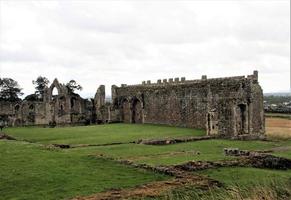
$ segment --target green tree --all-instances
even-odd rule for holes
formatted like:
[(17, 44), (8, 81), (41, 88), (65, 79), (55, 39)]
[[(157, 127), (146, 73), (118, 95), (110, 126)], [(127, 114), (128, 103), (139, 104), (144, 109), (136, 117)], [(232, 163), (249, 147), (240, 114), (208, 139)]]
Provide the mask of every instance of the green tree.
[(9, 101), (17, 101), (21, 99), (18, 97), (24, 94), (21, 92), (22, 88), (21, 89), (17, 82), (17, 81), (14, 80), (10, 78), (4, 78), (0, 79), (0, 100)]
[(31, 95), (27, 95), (24, 99), (24, 100), (31, 101), (36, 101), (40, 100), (38, 96), (35, 94), (29, 94)]
[(50, 81), (45, 77), (40, 76), (38, 77), (37, 78), (37, 79), (32, 81), (32, 82), (35, 86), (35, 95), (36, 95), (38, 99), (42, 99), (43, 97), (43, 96), (45, 89), (48, 85)]
[(82, 90), (83, 89), (81, 85), (80, 85), (74, 80), (70, 80), (66, 85), (67, 88), (69, 93), (74, 94), (75, 90)]

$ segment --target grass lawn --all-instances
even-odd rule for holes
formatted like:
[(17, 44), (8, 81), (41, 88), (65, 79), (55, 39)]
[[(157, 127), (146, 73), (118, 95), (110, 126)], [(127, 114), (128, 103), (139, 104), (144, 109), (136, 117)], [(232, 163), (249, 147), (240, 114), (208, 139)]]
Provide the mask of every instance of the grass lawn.
[(200, 173), (209, 177), (217, 180), (221, 180), (226, 186), (230, 186), (237, 185), (241, 187), (249, 187), (253, 185), (265, 185), (270, 184), (275, 181), (281, 181), (288, 182), (288, 180), (291, 184), (291, 170), (273, 170), (265, 169), (236, 167), (235, 168), (231, 167), (224, 167), (226, 168), (213, 169), (205, 170), (200, 172)]
[[(33, 127), (11, 128), (5, 129), (6, 133), (21, 141), (0, 141), (0, 194), (2, 199), (66, 199), (78, 196), (85, 196), (107, 190), (111, 188), (124, 188), (159, 180), (169, 179), (167, 176), (133, 168), (120, 164), (110, 159), (126, 159), (138, 163), (143, 163), (151, 165), (163, 165), (178, 164), (192, 160), (211, 161), (233, 159), (229, 156), (224, 156), (223, 149), (228, 147), (246, 150), (257, 150), (280, 149), (275, 155), (291, 158), (291, 140), (278, 138), (274, 141), (241, 141), (217, 139), (175, 144), (171, 145), (157, 146), (128, 143), (142, 139), (156, 139), (205, 135), (205, 131), (201, 130), (154, 125), (111, 124), (107, 125), (55, 128), (39, 128)], [(249, 168), (222, 168), (202, 171), (199, 173), (218, 180), (229, 186), (239, 184), (247, 187), (251, 186), (254, 182), (261, 183), (273, 180), (283, 182), (291, 179), (291, 171), (268, 170)], [(120, 142), (125, 144), (102, 146), (94, 146), (65, 149), (47, 149), (41, 144), (107, 144)], [(24, 141), (34, 142), (29, 143)]]
[(195, 129), (174, 127), (157, 125), (139, 124), (105, 124), (107, 125), (87, 126), (72, 127), (52, 128), (46, 128), (28, 127), (8, 128), (5, 132), (10, 135), (20, 140), (24, 140), (46, 144), (58, 143), (59, 144), (103, 144), (120, 142), (124, 143), (134, 141), (141, 139), (164, 138), (180, 137), (193, 136), (200, 136), (205, 135), (205, 131)]
[(213, 161), (229, 159), (233, 159), (233, 157), (228, 156), (224, 156), (223, 148), (239, 148), (245, 150), (257, 150), (270, 149), (279, 145), (279, 144), (274, 142), (258, 141), (245, 141), (223, 140), (203, 140), (205, 141), (200, 141), (184, 143), (180, 143), (172, 145), (156, 146), (151, 145), (131, 144), (127, 144), (108, 146), (90, 147), (82, 148), (69, 149), (65, 151), (76, 152), (82, 154), (87, 154), (98, 155), (102, 154), (103, 156), (118, 159), (124, 159), (131, 160), (138, 163), (143, 163), (151, 165), (161, 165), (178, 164), (192, 160), (201, 161)]
[(135, 169), (121, 165), (109, 160), (95, 158), (66, 151), (58, 150), (47, 150), (36, 144), (29, 144), (24, 142), (6, 141), (0, 141), (0, 156), (1, 160), (0, 169), (0, 199), (54, 199), (66, 199), (72, 197), (83, 195), (88, 195), (113, 188), (132, 187), (136, 185), (168, 178), (162, 175)]
[(192, 200), (226, 200), (224, 199), (233, 200), (240, 199), (261, 200), (266, 199), (271, 200), (278, 199), (287, 200), (291, 196), (285, 196), (291, 193), (291, 170), (270, 170), (264, 169), (236, 167), (237, 168), (225, 167), (227, 168), (212, 169), (206, 170), (199, 172), (199, 174), (218, 180), (224, 184), (224, 187), (220, 188), (213, 188), (209, 190), (201, 190), (197, 188), (191, 186), (170, 191), (166, 192), (164, 195), (159, 198), (153, 198), (158, 200), (164, 199), (179, 200), (183, 199)]
[(280, 152), (273, 153), (273, 155), (287, 158), (291, 159), (291, 150), (288, 151)]

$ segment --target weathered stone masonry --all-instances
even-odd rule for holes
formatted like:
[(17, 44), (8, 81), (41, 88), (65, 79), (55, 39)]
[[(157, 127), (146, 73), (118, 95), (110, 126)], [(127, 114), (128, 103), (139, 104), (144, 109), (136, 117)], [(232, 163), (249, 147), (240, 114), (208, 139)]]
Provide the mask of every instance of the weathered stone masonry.
[[(95, 112), (94, 105), (90, 100), (83, 99), (78, 95), (69, 93), (65, 85), (59, 83), (56, 78), (48, 89), (47, 87), (43, 96), (43, 101), (30, 101), (8, 102), (0, 102), (0, 117), (9, 123), (7, 124), (11, 126), (34, 125), (47, 125), (51, 123), (62, 124), (71, 124), (86, 123), (94, 122), (94, 116)], [(55, 89), (57, 90), (57, 94), (53, 96), (53, 91)]]
[(166, 80), (158, 80), (157, 83), (144, 82), (139, 85), (130, 85), (132, 86), (123, 85), (120, 87), (112, 86), (112, 94), (114, 108), (120, 111), (119, 116), (121, 121), (129, 123), (140, 123), (163, 124), (184, 127), (206, 129), (209, 135), (218, 134), (228, 136), (234, 136), (248, 134), (264, 134), (263, 95), (262, 90), (258, 82), (258, 73), (256, 70), (253, 75), (224, 78), (207, 79), (206, 75), (200, 80), (187, 80), (178, 78)]
[[(112, 102), (110, 103), (105, 101), (105, 86), (101, 85), (97, 90), (94, 99), (90, 100), (84, 99), (78, 95), (69, 93), (65, 85), (60, 84), (56, 78), (51, 86), (45, 90), (43, 101), (0, 102), (0, 117), (6, 119), (10, 125), (44, 125), (54, 122), (57, 124), (99, 123), (114, 122), (137, 123), (163, 124), (182, 127), (198, 128), (207, 130), (208, 135), (214, 135), (219, 134), (227, 137), (231, 137), (243, 135), (260, 135), (264, 134), (264, 126), (263, 95), (262, 90), (258, 82), (258, 72), (254, 71), (253, 75), (222, 78), (207, 79), (205, 75), (199, 80), (187, 80), (184, 78), (167, 79), (159, 80), (155, 84), (148, 81), (138, 85), (132, 85), (128, 86), (124, 84), (119, 87), (112, 85)], [(58, 92), (57, 96), (53, 94), (54, 87)]]

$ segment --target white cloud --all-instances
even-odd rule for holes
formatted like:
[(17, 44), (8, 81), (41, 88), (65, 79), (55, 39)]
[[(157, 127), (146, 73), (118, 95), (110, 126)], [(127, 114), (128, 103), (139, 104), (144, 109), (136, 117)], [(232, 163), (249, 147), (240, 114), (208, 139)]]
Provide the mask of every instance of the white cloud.
[(111, 84), (119, 84), (123, 83), (132, 84), (139, 83), (143, 80), (176, 77), (186, 76), (187, 79), (199, 78), (203, 74), (213, 77), (250, 74), (255, 69), (259, 69), (260, 81), (264, 91), (287, 90), (289, 86), (290, 54), (290, 4), (289, 0), (273, 1), (161, 1), (156, 2), (137, 1), (60, 1), (16, 1), (0, 0), (0, 77), (12, 77), (19, 82), (26, 94), (34, 92), (31, 81), (39, 75), (47, 76), (51, 81), (56, 77), (63, 83), (73, 79), (79, 82), (85, 89), (80, 93), (84, 96), (93, 96), (99, 84), (106, 84), (106, 90), (109, 94)]

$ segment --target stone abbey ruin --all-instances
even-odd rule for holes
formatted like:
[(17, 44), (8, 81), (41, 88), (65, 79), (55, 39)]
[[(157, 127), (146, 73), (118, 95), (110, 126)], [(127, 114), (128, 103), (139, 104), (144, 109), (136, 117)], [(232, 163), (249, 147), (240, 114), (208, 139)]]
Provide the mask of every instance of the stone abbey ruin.
[[(184, 78), (167, 79), (159, 80), (154, 84), (149, 81), (136, 85), (127, 85), (123, 84), (119, 87), (114, 85), (112, 87), (112, 101), (108, 102), (105, 99), (105, 86), (101, 84), (96, 93), (94, 99), (90, 100), (81, 98), (79, 95), (69, 93), (65, 85), (59, 83), (57, 79), (54, 80), (50, 87), (46, 88), (42, 101), (29, 101), (25, 100), (14, 102), (0, 102), (0, 117), (6, 121), (11, 126), (38, 125), (48, 125), (54, 124), (58, 125), (73, 124), (88, 124), (118, 122), (133, 123), (139, 123), (162, 124), (183, 127), (197, 128), (206, 130), (208, 135), (219, 135), (227, 137), (233, 137), (243, 135), (263, 135), (265, 131), (263, 103), (263, 95), (262, 90), (258, 82), (258, 72), (254, 71), (253, 75), (222, 78), (213, 78), (209, 79), (204, 75), (200, 80), (187, 80)], [(54, 87), (58, 91), (58, 95), (53, 95)]]

